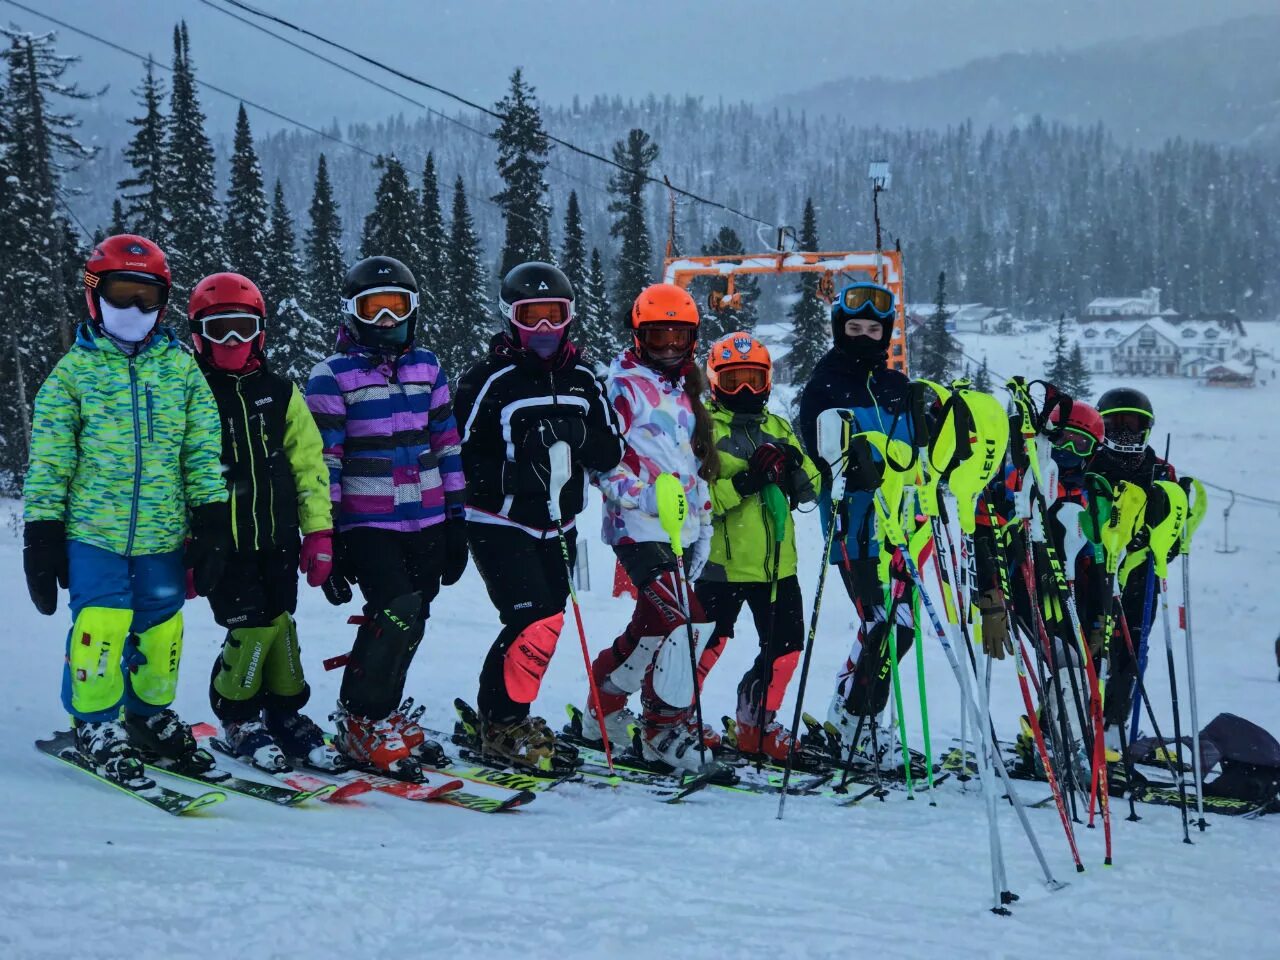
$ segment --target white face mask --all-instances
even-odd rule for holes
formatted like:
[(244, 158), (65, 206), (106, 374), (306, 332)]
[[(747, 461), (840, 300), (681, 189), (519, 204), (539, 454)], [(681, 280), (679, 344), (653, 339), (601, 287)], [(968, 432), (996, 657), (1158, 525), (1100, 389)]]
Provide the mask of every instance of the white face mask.
[(155, 327), (157, 320), (157, 311), (146, 313), (137, 307), (117, 308), (102, 299), (100, 303), (103, 328), (113, 338), (124, 343), (135, 344), (144, 340)]

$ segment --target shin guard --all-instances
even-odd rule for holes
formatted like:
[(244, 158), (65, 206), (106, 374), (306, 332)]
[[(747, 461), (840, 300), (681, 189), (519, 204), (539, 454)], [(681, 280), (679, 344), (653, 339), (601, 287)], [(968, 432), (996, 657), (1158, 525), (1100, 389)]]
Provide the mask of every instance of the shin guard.
[(144, 704), (153, 707), (167, 707), (175, 698), (183, 641), (183, 617), (180, 610), (168, 619), (136, 636), (136, 647), (131, 658), (129, 685), (132, 695)]
[(544, 674), (554, 653), (564, 622), (564, 612), (562, 611), (539, 620), (527, 626), (516, 636), (503, 657), (503, 678), (508, 697), (516, 703), (529, 704), (536, 700)]
[(210, 690), (210, 705), (219, 720), (235, 722), (256, 718), (261, 706), (260, 692), (268, 658), (278, 640), (276, 628), (272, 626), (244, 627), (229, 630), (220, 653), (215, 661)]
[(271, 629), (275, 630), (275, 638), (267, 654), (264, 673), (263, 696), (264, 705), (269, 709), (279, 712), (295, 712), (303, 707), (309, 699), (310, 690), (306, 682), (301, 659), (296, 623), (291, 615), (285, 611), (272, 621)]
[(69, 676), (69, 702), (65, 704), (76, 716), (87, 716), (113, 710), (119, 706), (125, 690), (121, 663), (133, 614), (132, 610), (100, 607), (86, 607), (80, 611), (72, 627), (68, 642), (67, 665)]
[(340, 693), (340, 703), (351, 713), (374, 721), (390, 715), (400, 703), (407, 671), (425, 630), (421, 594), (414, 592), (397, 597), (360, 626), (346, 666)]

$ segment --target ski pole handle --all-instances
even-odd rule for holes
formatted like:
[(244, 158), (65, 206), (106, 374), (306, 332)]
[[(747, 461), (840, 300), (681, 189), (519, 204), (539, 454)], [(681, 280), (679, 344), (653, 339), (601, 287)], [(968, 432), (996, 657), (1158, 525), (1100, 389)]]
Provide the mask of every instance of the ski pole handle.
[(568, 444), (563, 441), (556, 441), (549, 449), (548, 454), (550, 466), (550, 475), (548, 509), (552, 520), (559, 523), (562, 518), (560, 499), (561, 491), (571, 475), (571, 465), (570, 450)]
[(654, 483), (659, 520), (671, 543), (672, 548), (677, 557), (682, 557), (684, 552), (681, 535), (687, 513), (687, 502), (684, 489), (680, 480), (669, 472), (658, 475)]
[(786, 521), (790, 512), (787, 498), (776, 484), (769, 483), (764, 486), (762, 493), (765, 508), (770, 520), (774, 542), (781, 544), (785, 538)]

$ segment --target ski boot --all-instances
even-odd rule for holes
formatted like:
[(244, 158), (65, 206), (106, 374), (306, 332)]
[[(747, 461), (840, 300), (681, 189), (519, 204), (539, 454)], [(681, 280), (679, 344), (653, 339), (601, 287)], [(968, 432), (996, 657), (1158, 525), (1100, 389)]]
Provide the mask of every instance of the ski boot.
[(286, 772), (290, 770), (285, 754), (261, 721), (256, 719), (241, 721), (229, 721), (224, 723), (225, 741), (239, 757), (249, 760), (254, 766), (268, 773)]
[(125, 712), (123, 725), (132, 743), (144, 757), (156, 757), (165, 765), (184, 772), (201, 773), (213, 769), (215, 762), (213, 755), (198, 746), (190, 727), (171, 708), (167, 707), (152, 715), (146, 716)]
[(334, 747), (354, 765), (374, 770), (399, 779), (414, 781), (421, 779), (421, 766), (404, 740), (399, 727), (391, 722), (391, 717), (375, 720), (349, 713), (340, 705), (330, 718), (335, 724)]
[(349, 766), (344, 757), (326, 740), (319, 726), (308, 717), (298, 712), (277, 713), (267, 709), (265, 713), (266, 730), (286, 756), (302, 759), (310, 766), (323, 771), (339, 771)]
[[(612, 750), (617, 751), (631, 742), (631, 729), (639, 724), (639, 718), (625, 706), (604, 716), (604, 729), (608, 736)], [(581, 713), (581, 736), (584, 741), (594, 746), (603, 744), (601, 726), (589, 704)]]
[[(719, 754), (723, 746), (723, 740), (721, 734), (712, 726), (704, 722), (701, 729), (703, 743), (708, 751), (715, 755)], [(686, 721), (689, 732), (696, 738), (698, 734), (698, 726), (696, 712), (691, 710)]]
[(736, 724), (737, 749), (743, 756), (750, 757), (761, 755), (770, 761), (785, 765), (792, 746), (792, 741), (789, 731), (775, 720), (771, 720), (762, 728), (744, 721), (740, 718)]
[(98, 775), (132, 790), (150, 789), (156, 786), (155, 781), (146, 776), (144, 762), (135, 748), (130, 744), (127, 732), (119, 722), (113, 720), (97, 722), (76, 721), (73, 730), (76, 749)]
[(517, 769), (543, 775), (572, 772), (573, 766), (570, 756), (560, 756), (559, 743), (543, 718), (529, 717), (524, 719), (503, 723), (482, 719), (480, 726), (480, 750), (485, 757)]
[(686, 710), (673, 716), (653, 714), (646, 712), (639, 738), (643, 756), (648, 760), (666, 764), (678, 775), (701, 772), (703, 768), (699, 737), (696, 728), (696, 719), (691, 723)]
[(426, 737), (425, 732), (418, 722), (425, 711), (425, 706), (415, 706), (414, 698), (405, 698), (401, 705), (388, 719), (399, 731), (401, 736), (413, 755), (422, 763), (437, 767), (447, 766), (450, 761), (441, 744), (434, 740)]

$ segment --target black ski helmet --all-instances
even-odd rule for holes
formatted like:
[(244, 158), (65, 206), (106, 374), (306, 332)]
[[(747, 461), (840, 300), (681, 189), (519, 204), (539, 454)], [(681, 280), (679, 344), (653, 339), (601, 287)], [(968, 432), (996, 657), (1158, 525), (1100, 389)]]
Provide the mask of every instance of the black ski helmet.
[[(384, 350), (398, 350), (412, 343), (416, 330), (419, 287), (412, 272), (403, 262), (389, 256), (372, 256), (359, 261), (350, 268), (344, 278), (342, 289), (344, 320), (347, 330), (355, 341), (364, 346)], [(360, 295), (381, 289), (407, 291), (410, 295), (410, 311), (393, 326), (381, 327), (361, 320), (356, 313), (355, 301)]]
[[(566, 275), (554, 265), (539, 261), (529, 261), (514, 266), (501, 280), (499, 295), (499, 310), (507, 324), (507, 330), (513, 342), (544, 356), (556, 353), (567, 337), (567, 329), (574, 316), (575, 293), (572, 284)], [(561, 301), (565, 303), (565, 325), (553, 334), (557, 338), (554, 344), (550, 341), (551, 333), (533, 334), (515, 324), (517, 304), (529, 301)], [(549, 338), (546, 344), (534, 345), (534, 341), (541, 337)]]
[(1140, 453), (1144, 451), (1154, 420), (1153, 406), (1146, 394), (1134, 388), (1122, 387), (1105, 391), (1095, 405), (1103, 421), (1104, 431), (1103, 445), (1121, 453)]

